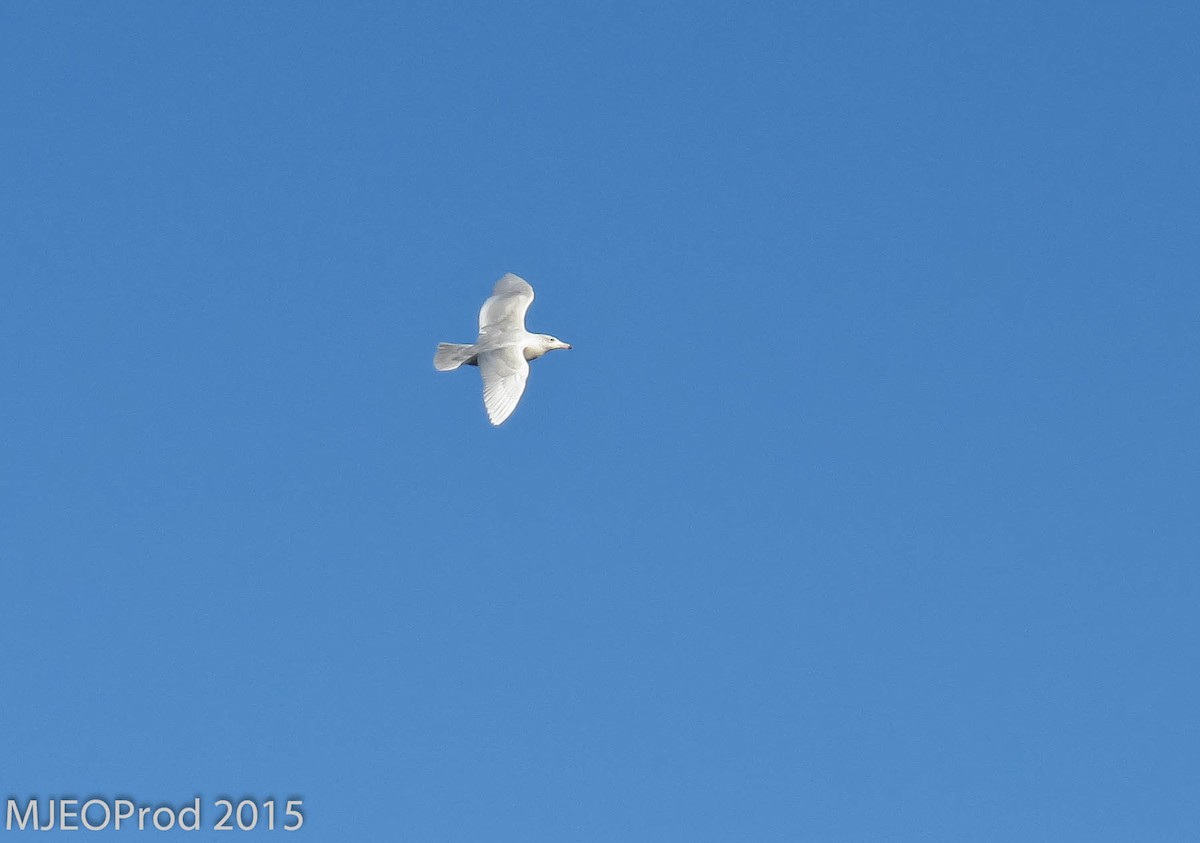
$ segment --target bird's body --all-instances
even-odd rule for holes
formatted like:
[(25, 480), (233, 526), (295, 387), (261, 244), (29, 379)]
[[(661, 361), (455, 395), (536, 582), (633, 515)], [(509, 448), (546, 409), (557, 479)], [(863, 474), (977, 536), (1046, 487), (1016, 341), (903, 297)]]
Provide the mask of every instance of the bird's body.
[(439, 343), (434, 360), (435, 369), (448, 372), (464, 365), (478, 366), (483, 380), (484, 404), (492, 425), (499, 425), (511, 415), (524, 392), (529, 370), (528, 362), (554, 349), (571, 349), (570, 345), (549, 335), (529, 333), (524, 326), (525, 315), (535, 295), (529, 283), (509, 272), (496, 283), (492, 296), (486, 300), (480, 312), (478, 338), (474, 344)]

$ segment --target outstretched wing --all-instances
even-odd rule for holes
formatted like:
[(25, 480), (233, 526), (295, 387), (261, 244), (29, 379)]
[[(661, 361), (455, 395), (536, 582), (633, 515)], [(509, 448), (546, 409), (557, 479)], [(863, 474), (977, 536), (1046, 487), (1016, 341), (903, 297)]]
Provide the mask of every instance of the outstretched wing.
[(525, 315), (534, 297), (533, 288), (523, 279), (509, 272), (497, 282), (492, 295), (482, 306), (479, 319), (480, 333), (493, 333), (499, 330), (524, 330)]
[(525, 388), (529, 370), (529, 366), (519, 345), (514, 344), (478, 354), (478, 362), (483, 382), (483, 400), (492, 425), (499, 425), (509, 417), (517, 405)]

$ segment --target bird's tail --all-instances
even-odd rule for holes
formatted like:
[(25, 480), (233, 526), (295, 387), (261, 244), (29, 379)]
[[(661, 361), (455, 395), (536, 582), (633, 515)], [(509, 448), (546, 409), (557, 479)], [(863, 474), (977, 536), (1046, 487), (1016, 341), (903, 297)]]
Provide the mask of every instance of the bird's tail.
[(450, 371), (456, 369), (465, 363), (471, 365), (475, 363), (475, 354), (474, 347), (468, 344), (446, 343), (439, 343), (434, 359), (434, 367), (440, 371)]

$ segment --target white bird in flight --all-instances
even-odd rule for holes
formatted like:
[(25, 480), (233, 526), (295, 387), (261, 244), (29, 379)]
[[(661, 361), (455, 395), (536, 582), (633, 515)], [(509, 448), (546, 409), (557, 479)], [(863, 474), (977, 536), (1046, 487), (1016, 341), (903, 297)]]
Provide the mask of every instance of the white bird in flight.
[(481, 307), (479, 319), (479, 336), (474, 344), (439, 343), (434, 359), (434, 366), (439, 371), (451, 371), (465, 364), (479, 367), (483, 383), (483, 400), (491, 424), (498, 426), (508, 418), (516, 407), (525, 389), (530, 361), (540, 357), (550, 350), (571, 349), (571, 345), (550, 335), (529, 333), (525, 328), (525, 315), (534, 298), (533, 287), (515, 274), (507, 273), (497, 282), (492, 295)]

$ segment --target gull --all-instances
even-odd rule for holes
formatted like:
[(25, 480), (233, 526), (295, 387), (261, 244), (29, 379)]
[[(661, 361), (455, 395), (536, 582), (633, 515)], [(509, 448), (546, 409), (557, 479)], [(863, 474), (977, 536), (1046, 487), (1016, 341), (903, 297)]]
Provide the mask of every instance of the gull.
[(434, 367), (439, 371), (450, 371), (465, 365), (478, 366), (483, 381), (483, 400), (491, 425), (498, 426), (512, 414), (524, 392), (529, 371), (529, 362), (554, 349), (572, 349), (571, 345), (550, 335), (530, 333), (525, 328), (525, 315), (534, 298), (533, 287), (523, 279), (512, 273), (507, 273), (497, 281), (491, 297), (487, 299), (480, 310), (478, 338), (474, 344), (439, 343), (434, 359)]

